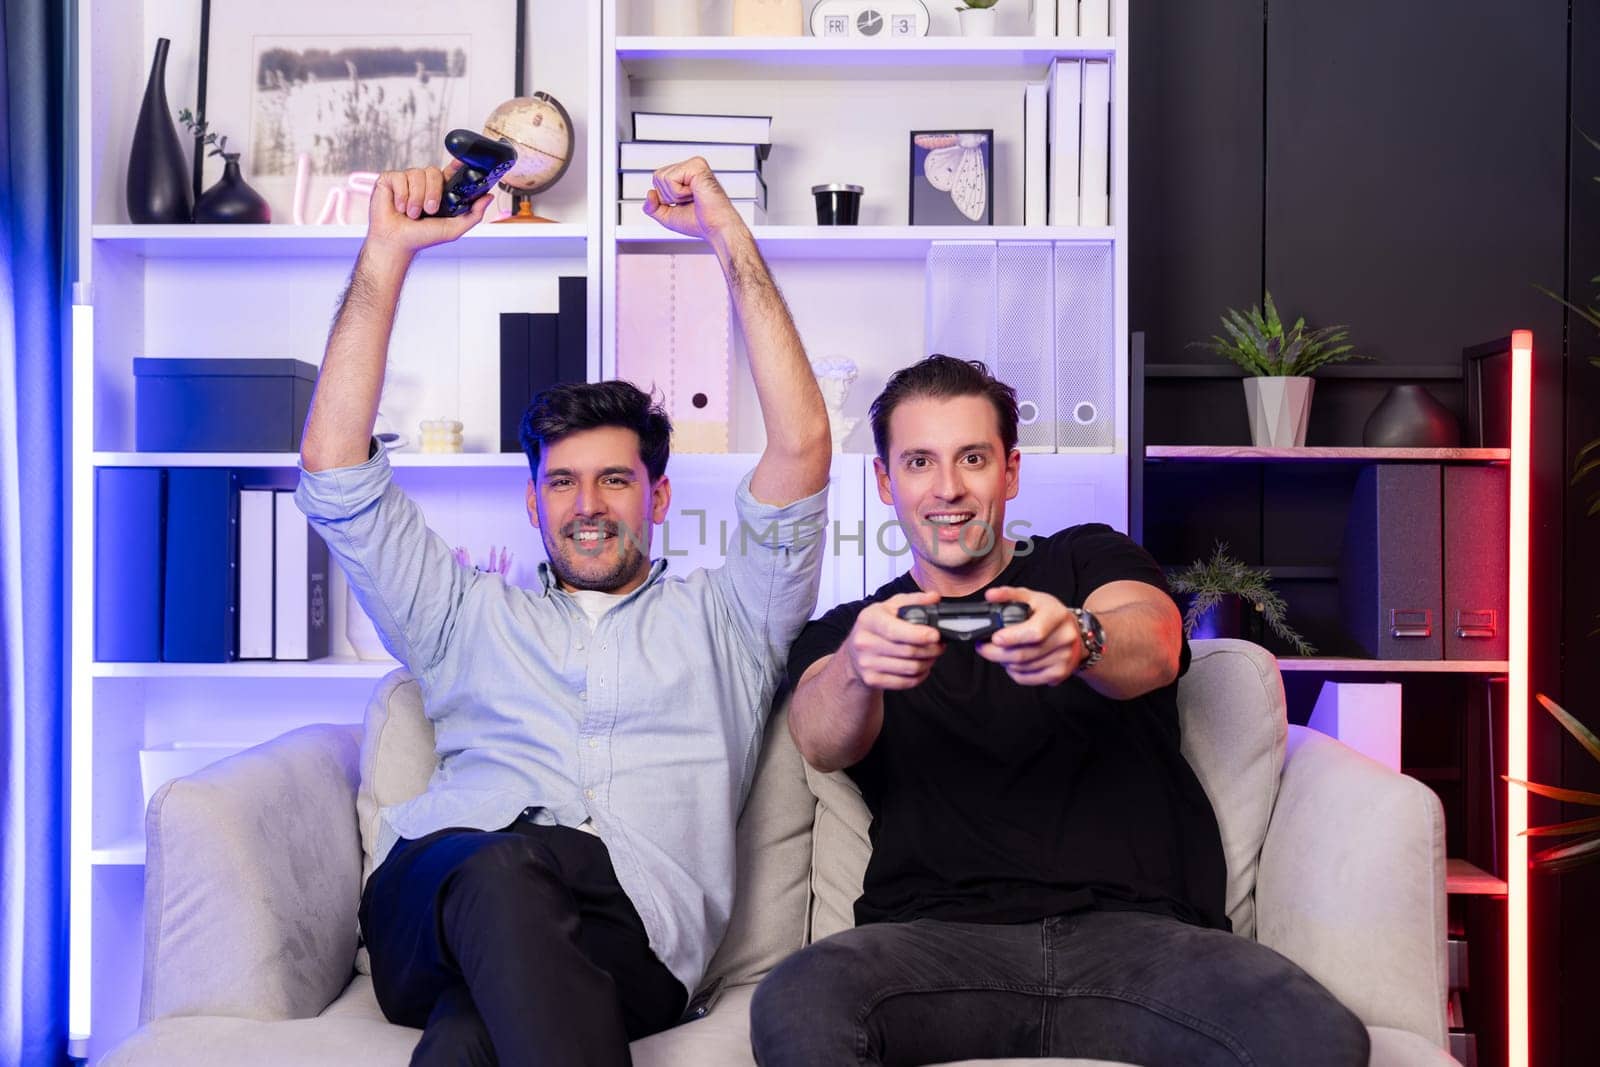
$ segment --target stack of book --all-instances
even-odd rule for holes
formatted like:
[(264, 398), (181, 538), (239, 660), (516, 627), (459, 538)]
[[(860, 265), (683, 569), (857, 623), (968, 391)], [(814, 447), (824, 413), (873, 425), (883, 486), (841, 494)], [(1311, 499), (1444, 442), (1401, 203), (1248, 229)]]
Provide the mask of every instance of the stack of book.
[(499, 314), (500, 341), (500, 452), (521, 452), (520, 431), (522, 419), (534, 395), (558, 383), (581, 383), (587, 380), (587, 278), (583, 276), (559, 276), (558, 281), (558, 311)]
[(753, 226), (766, 223), (767, 191), (762, 168), (770, 149), (771, 116), (679, 114), (637, 111), (633, 113), (633, 140), (619, 144), (619, 225), (644, 222), (643, 206), (655, 170), (699, 155), (706, 160), (746, 223)]
[[(292, 490), (278, 486), (241, 487), (238, 471), (209, 468), (102, 468), (96, 471), (97, 509), (95, 556), (95, 656), (100, 662), (224, 662), (240, 659), (316, 660), (329, 655), (329, 559), (326, 547), (294, 503)], [(252, 478), (271, 479), (264, 472), (251, 472)]]

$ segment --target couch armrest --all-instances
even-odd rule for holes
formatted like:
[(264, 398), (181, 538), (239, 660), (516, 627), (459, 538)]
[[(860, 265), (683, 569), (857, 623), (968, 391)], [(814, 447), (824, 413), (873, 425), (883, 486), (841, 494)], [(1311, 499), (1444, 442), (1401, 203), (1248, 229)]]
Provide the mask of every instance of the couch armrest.
[(355, 809), (360, 737), (356, 727), (318, 725), (301, 728), (163, 786), (153, 797), (146, 816), (145, 955), (140, 1021), (175, 1015), (216, 1015), (265, 1020), (309, 1017), (319, 1014), (349, 982), (355, 957), (362, 854)]
[(1287, 754), (1278, 796), (1263, 847), (1257, 883), (1257, 939), (1295, 961), (1369, 1025), (1409, 1030), (1444, 1048), (1446, 1040), (1445, 1004), (1447, 991), (1444, 813), (1437, 797), (1421, 783), (1394, 772), (1322, 734), (1290, 726)]

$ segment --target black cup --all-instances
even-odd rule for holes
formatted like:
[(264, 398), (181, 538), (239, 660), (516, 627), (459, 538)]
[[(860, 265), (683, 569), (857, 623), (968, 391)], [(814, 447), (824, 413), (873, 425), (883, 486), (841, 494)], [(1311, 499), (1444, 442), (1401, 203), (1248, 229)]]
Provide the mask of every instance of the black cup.
[(816, 204), (817, 221), (819, 225), (857, 225), (860, 201), (863, 190), (859, 185), (833, 183), (813, 186), (812, 191)]

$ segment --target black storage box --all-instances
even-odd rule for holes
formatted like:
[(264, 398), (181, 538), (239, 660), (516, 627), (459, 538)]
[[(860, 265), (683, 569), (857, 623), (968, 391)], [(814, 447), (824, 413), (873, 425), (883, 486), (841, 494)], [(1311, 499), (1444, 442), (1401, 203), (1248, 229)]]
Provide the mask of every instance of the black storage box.
[(134, 358), (136, 447), (137, 451), (212, 452), (298, 452), (318, 369), (310, 363), (288, 358)]

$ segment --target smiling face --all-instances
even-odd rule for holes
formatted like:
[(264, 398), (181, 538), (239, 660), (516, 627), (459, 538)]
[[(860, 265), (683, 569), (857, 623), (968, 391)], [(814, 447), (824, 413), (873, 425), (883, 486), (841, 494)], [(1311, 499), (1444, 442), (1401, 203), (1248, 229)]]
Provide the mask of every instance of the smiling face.
[(983, 586), (1005, 567), (1011, 545), (1004, 537), (1005, 502), (1017, 496), (1020, 454), (1003, 446), (996, 406), (984, 395), (950, 397), (912, 396), (896, 405), (888, 421), (887, 459), (875, 459), (880, 498), (893, 507), (913, 549), (913, 575), (922, 588), (959, 596)]
[(538, 528), (551, 566), (563, 588), (628, 593), (642, 584), (648, 574), (652, 526), (665, 520), (671, 491), (665, 475), (652, 484), (640, 452), (640, 438), (632, 429), (604, 426), (571, 433), (541, 447), (537, 477), (529, 482), (526, 499), (531, 523)]

